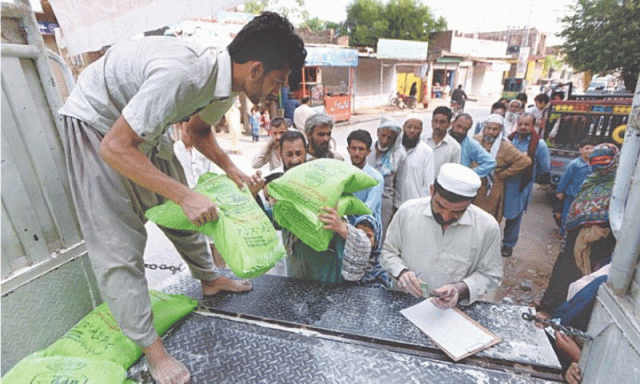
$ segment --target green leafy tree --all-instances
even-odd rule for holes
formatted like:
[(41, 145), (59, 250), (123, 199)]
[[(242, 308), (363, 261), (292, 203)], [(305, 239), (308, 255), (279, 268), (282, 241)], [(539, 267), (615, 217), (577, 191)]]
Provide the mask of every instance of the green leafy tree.
[(327, 21), (322, 20), (317, 17), (313, 17), (315, 18), (308, 19), (304, 21), (304, 22), (300, 24), (300, 27), (306, 27), (313, 31), (318, 32), (327, 29), (326, 22)]
[(384, 6), (379, 0), (356, 0), (347, 6), (347, 18), (345, 22), (345, 26), (350, 37), (350, 44), (357, 46), (375, 46), (379, 37), (383, 35), (388, 26), (388, 22), (384, 18)]
[(635, 88), (640, 70), (640, 0), (579, 0), (573, 8), (573, 14), (562, 19), (565, 28), (559, 35), (565, 38), (563, 50), (569, 63), (578, 70), (596, 73), (608, 72), (620, 69), (626, 89), (632, 92)]
[(347, 19), (344, 24), (344, 28), (349, 35), (351, 44), (357, 46), (376, 46), (378, 38), (427, 41), (430, 32), (446, 30), (447, 24), (443, 16), (436, 19), (429, 7), (423, 4), (418, 0), (391, 0), (385, 5), (379, 0), (354, 0), (347, 8)]
[(258, 14), (264, 11), (269, 11), (279, 13), (290, 19), (299, 19), (304, 20), (308, 19), (309, 15), (308, 11), (305, 8), (305, 0), (294, 0), (298, 7), (289, 7), (280, 3), (280, 0), (251, 0), (244, 3), (245, 12), (254, 14)]

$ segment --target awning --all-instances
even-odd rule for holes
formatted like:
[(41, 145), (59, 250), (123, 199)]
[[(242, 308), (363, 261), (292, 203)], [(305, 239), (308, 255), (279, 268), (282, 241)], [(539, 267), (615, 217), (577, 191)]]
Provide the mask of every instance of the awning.
[(310, 47), (308, 46), (304, 48), (307, 50), (307, 56), (305, 62), (305, 66), (346, 67), (356, 67), (358, 64), (358, 57), (357, 50), (344, 48), (332, 47)]
[(61, 28), (62, 34), (70, 54), (74, 55), (86, 52), (99, 50), (103, 47), (111, 45), (118, 41), (126, 40), (142, 32), (153, 30), (185, 20), (201, 16), (211, 16), (245, 2), (247, 0), (192, 0), (186, 1), (164, 0), (124, 0), (109, 2), (99, 1), (49, 0)]
[(443, 64), (452, 63), (459, 63), (463, 61), (464, 59), (461, 57), (441, 57), (436, 60), (436, 63), (445, 63)]

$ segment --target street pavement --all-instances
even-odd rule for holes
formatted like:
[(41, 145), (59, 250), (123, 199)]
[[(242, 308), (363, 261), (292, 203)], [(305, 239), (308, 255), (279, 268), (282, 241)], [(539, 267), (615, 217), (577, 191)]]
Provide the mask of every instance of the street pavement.
[[(528, 211), (524, 216), (521, 237), (512, 257), (505, 260), (505, 282), (494, 298), (499, 300), (508, 295), (516, 303), (528, 304), (535, 299), (539, 299), (545, 288), (558, 247), (557, 231), (551, 217), (546, 189), (538, 187), (535, 191)], [(146, 223), (149, 238), (144, 256), (147, 267), (147, 277), (150, 289), (160, 289), (187, 272), (185, 264), (171, 243), (153, 223)], [(347, 144), (346, 138), (351, 131), (357, 129), (364, 129), (370, 132), (375, 141), (377, 126), (383, 114), (394, 118), (401, 124), (408, 113), (416, 113), (425, 120), (425, 130), (429, 130), (432, 111), (439, 105), (449, 105), (446, 100), (436, 100), (431, 102), (427, 109), (419, 108), (415, 110), (393, 110), (388, 107), (374, 108), (356, 112), (349, 122), (338, 123), (333, 132), (337, 150), (347, 159), (349, 158), (346, 148)], [(238, 146), (240, 153), (231, 153), (231, 142), (227, 133), (217, 133), (217, 139), (220, 145), (240, 169), (249, 175), (256, 172), (251, 166), (251, 161), (261, 146), (265, 145), (270, 137), (262, 135), (259, 142), (253, 143), (250, 136), (241, 136)], [(491, 104), (498, 98), (484, 98), (466, 103), (465, 112), (472, 116), (475, 122), (480, 121), (488, 116)], [(284, 266), (281, 262), (270, 273), (284, 275)], [(269, 172), (266, 165), (262, 170), (264, 175)], [(179, 266), (181, 271), (176, 271)], [(525, 284), (521, 287), (523, 280)]]

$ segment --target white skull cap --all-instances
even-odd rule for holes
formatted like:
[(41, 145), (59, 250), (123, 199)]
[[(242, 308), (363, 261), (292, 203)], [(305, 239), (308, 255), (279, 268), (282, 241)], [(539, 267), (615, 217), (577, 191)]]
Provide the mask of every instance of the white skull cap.
[(474, 171), (467, 167), (456, 163), (446, 163), (441, 166), (437, 179), (438, 184), (444, 189), (455, 194), (466, 197), (475, 197), (481, 185), (481, 179)]

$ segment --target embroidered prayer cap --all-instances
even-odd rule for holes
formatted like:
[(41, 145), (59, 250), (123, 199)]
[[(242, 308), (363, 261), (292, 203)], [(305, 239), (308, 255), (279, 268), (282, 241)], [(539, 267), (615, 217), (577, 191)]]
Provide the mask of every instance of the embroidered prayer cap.
[(448, 163), (443, 164), (437, 177), (437, 181), (440, 186), (451, 193), (466, 197), (475, 197), (481, 185), (481, 179), (474, 171), (467, 167), (456, 163)]
[(391, 129), (397, 132), (401, 132), (402, 128), (398, 122), (394, 119), (388, 116), (382, 116), (381, 119), (378, 129), (385, 129), (383, 128)]
[(309, 133), (314, 127), (322, 125), (327, 125), (333, 129), (334, 123), (334, 118), (324, 113), (316, 113), (308, 118), (305, 122), (305, 132), (308, 136)]
[(504, 126), (504, 117), (498, 114), (491, 114), (485, 121), (485, 123), (496, 123), (502, 125), (500, 126)]

